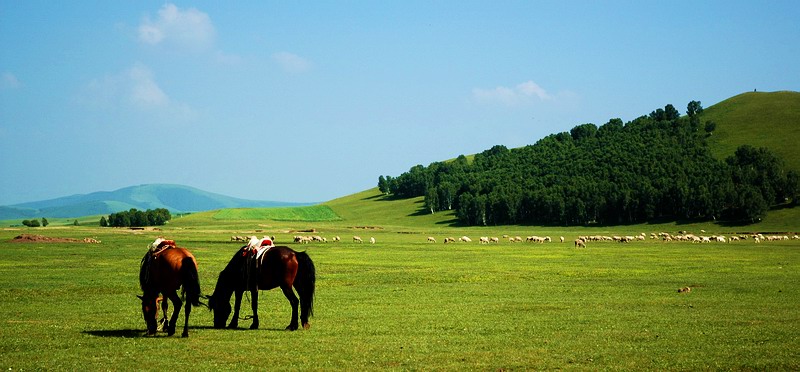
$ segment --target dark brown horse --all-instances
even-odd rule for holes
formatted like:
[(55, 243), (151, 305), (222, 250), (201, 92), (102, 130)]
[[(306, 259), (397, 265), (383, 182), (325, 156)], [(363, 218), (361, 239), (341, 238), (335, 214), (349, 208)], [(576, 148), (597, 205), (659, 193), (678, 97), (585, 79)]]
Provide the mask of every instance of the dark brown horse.
[(142, 310), (144, 319), (147, 325), (147, 335), (155, 335), (157, 330), (158, 297), (160, 293), (165, 298), (160, 302), (166, 316), (168, 305), (167, 298), (171, 301), (174, 307), (172, 315), (167, 326), (167, 331), (170, 336), (175, 333), (176, 324), (183, 302), (176, 291), (182, 287), (186, 298), (185, 315), (185, 322), (182, 337), (188, 337), (188, 322), (192, 305), (199, 306), (200, 289), (197, 265), (195, 258), (187, 249), (176, 247), (174, 241), (168, 240), (161, 241), (157, 240), (154, 247), (143, 257), (140, 269), (140, 286), (143, 292), (143, 296), (138, 296), (142, 301)]
[[(245, 290), (249, 290), (251, 294), (251, 302), (253, 314), (250, 329), (259, 328), (258, 307), (258, 291), (280, 287), (292, 307), (292, 318), (286, 330), (298, 330), (298, 303), (300, 307), (300, 320), (304, 329), (309, 329), (308, 317), (313, 315), (313, 303), (316, 276), (313, 262), (305, 252), (297, 252), (286, 246), (273, 246), (257, 258), (246, 246), (238, 250), (226, 267), (220, 274), (213, 294), (209, 298), (208, 308), (214, 312), (214, 328), (223, 328), (231, 312), (230, 299), (235, 292), (234, 312), (228, 328), (237, 328), (242, 297)], [(294, 295), (293, 286), (299, 296)]]

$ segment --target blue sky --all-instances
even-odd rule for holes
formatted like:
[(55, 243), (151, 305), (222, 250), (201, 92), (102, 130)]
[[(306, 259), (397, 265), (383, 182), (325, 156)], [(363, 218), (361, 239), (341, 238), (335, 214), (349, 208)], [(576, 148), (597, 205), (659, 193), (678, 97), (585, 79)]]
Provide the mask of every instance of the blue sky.
[(226, 2), (76, 1), (0, 1), (0, 206), (150, 183), (176, 183), (241, 198), (301, 202), (325, 201), (376, 186), (378, 175), (398, 175), (413, 166), (479, 152), (498, 144), (516, 148), (583, 123), (602, 124), (615, 117), (627, 121), (670, 103), (683, 112), (689, 100), (700, 100), (705, 107), (746, 91), (800, 90), (800, 8), (795, 1), (434, 1)]

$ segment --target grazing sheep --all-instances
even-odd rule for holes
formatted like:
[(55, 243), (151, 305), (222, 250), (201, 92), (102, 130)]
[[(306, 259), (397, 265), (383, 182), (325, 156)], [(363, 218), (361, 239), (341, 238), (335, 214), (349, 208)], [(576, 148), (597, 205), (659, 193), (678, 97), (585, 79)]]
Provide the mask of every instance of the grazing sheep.
[(433, 237), (429, 236), (428, 238), (427, 236), (427, 241), (429, 242), (436, 243), (436, 239)]
[(499, 238), (497, 237), (491, 237), (490, 240), (491, 243), (499, 243)]
[(580, 239), (576, 239), (574, 244), (575, 244), (576, 249), (577, 247), (581, 247), (586, 248), (586, 245), (584, 240)]
[(479, 243), (482, 244), (488, 244), (489, 242), (489, 238), (487, 237), (480, 237), (479, 239)]
[(357, 236), (353, 236), (353, 242), (362, 243), (363, 243), (363, 241), (361, 237)]
[(376, 239), (373, 237), (371, 237), (369, 241), (370, 241), (371, 244), (375, 244), (376, 243)]

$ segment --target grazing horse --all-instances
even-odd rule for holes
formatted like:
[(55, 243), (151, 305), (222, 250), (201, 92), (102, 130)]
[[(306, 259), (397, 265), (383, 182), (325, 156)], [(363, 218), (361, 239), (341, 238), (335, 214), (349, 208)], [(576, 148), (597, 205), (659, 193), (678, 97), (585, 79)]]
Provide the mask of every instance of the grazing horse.
[[(308, 318), (313, 315), (313, 302), (316, 277), (314, 264), (306, 252), (297, 252), (286, 246), (273, 246), (258, 254), (248, 246), (244, 246), (234, 254), (227, 266), (219, 275), (214, 292), (209, 298), (208, 308), (214, 313), (214, 328), (223, 328), (231, 312), (230, 299), (235, 292), (234, 312), (228, 328), (237, 328), (242, 297), (245, 290), (250, 290), (253, 319), (250, 329), (259, 328), (258, 307), (258, 291), (279, 287), (292, 306), (291, 321), (286, 330), (298, 330), (298, 303), (300, 307), (300, 319), (305, 330), (309, 328)], [(292, 287), (296, 290), (299, 298), (295, 295)]]
[[(160, 302), (166, 316), (168, 306), (167, 299), (171, 301), (174, 307), (172, 315), (167, 326), (167, 331), (170, 336), (174, 334), (177, 320), (183, 303), (181, 297), (177, 294), (177, 290), (182, 287), (186, 297), (185, 322), (182, 337), (188, 337), (188, 322), (192, 305), (199, 306), (200, 288), (197, 263), (194, 256), (187, 250), (176, 246), (174, 241), (158, 239), (151, 245), (151, 249), (145, 255), (142, 260), (140, 270), (140, 286), (143, 292), (143, 296), (138, 296), (142, 301), (142, 310), (144, 319), (147, 325), (147, 336), (156, 335), (157, 327), (157, 316), (158, 306)], [(158, 301), (159, 294), (163, 295), (164, 301)]]

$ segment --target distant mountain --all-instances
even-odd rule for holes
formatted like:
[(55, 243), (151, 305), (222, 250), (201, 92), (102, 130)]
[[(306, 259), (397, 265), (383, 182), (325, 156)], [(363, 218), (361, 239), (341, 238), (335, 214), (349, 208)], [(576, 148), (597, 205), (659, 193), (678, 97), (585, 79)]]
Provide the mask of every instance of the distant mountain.
[(268, 207), (296, 206), (309, 205), (314, 203), (298, 203), (246, 200), (208, 192), (182, 185), (162, 184), (148, 184), (128, 187), (108, 192), (104, 191), (87, 194), (80, 194), (43, 201), (31, 202), (7, 206), (0, 206), (0, 220), (36, 218), (46, 217), (53, 218), (65, 218), (107, 214), (128, 210), (134, 208), (141, 210), (164, 208), (173, 213), (195, 212), (227, 208)]

